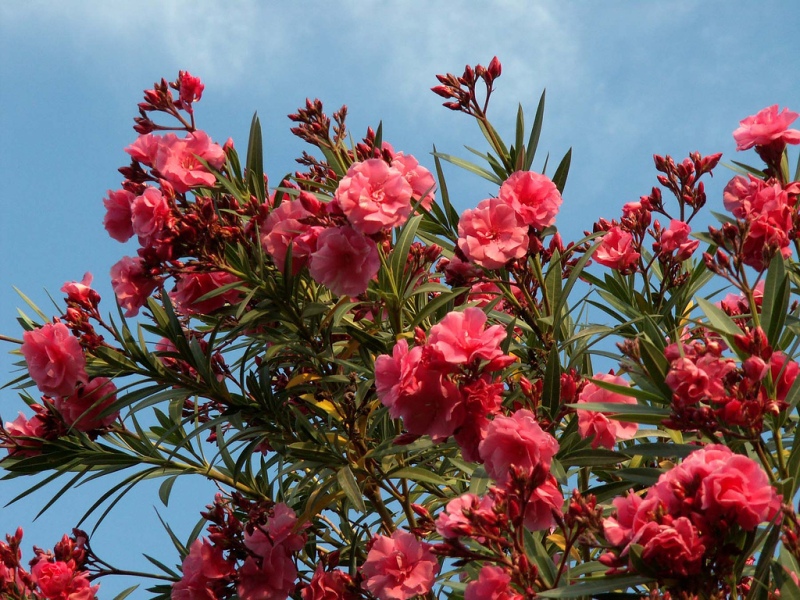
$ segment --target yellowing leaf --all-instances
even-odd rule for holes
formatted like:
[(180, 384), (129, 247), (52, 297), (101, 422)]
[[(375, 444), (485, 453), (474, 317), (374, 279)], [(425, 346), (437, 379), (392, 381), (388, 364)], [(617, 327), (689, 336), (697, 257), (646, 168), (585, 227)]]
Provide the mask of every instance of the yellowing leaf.
[(318, 380), (321, 378), (318, 374), (312, 373), (301, 373), (296, 375), (290, 380), (286, 386), (286, 390), (296, 386)]

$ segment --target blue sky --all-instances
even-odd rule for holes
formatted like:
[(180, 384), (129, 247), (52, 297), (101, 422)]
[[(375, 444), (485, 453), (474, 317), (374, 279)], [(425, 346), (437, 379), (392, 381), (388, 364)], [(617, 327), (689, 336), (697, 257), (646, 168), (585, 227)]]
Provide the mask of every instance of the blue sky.
[[(244, 149), (251, 116), (258, 111), (264, 130), (266, 170), (273, 183), (295, 168), (293, 160), (304, 148), (289, 132), (288, 115), (310, 97), (320, 97), (331, 112), (346, 103), (354, 137), (383, 120), (385, 139), (431, 168), (430, 151), (434, 142), (440, 151), (468, 156), (462, 145), (484, 148), (483, 140), (470, 119), (440, 107), (440, 99), (429, 91), (437, 73), (461, 72), (465, 64), (486, 63), (497, 54), (504, 67), (489, 113), (499, 131), (509, 137), (518, 101), (532, 118), (540, 92), (547, 87), (547, 110), (540, 148), (558, 159), (572, 146), (573, 164), (558, 225), (566, 239), (574, 239), (600, 216), (617, 217), (623, 204), (647, 193), (655, 182), (652, 153), (684, 157), (689, 151), (724, 152), (724, 160), (756, 160), (750, 152), (736, 157), (731, 133), (741, 119), (772, 103), (800, 111), (799, 58), (796, 45), (800, 16), (794, 0), (666, 2), (527, 1), (355, 0), (337, 2), (173, 1), (106, 2), (102, 0), (29, 1), (0, 3), (0, 169), (4, 212), (0, 221), (0, 333), (19, 336), (14, 310), (22, 304), (11, 288), (15, 285), (52, 314), (45, 289), (58, 299), (60, 285), (92, 271), (107, 312), (114, 308), (107, 274), (111, 265), (135, 248), (112, 241), (102, 228), (104, 194), (122, 182), (116, 169), (128, 162), (122, 149), (136, 138), (131, 126), (142, 90), (162, 77), (173, 80), (180, 68), (203, 78), (207, 89), (196, 110), (199, 125), (220, 143), (229, 137)], [(171, 564), (177, 561), (155, 518), (156, 487), (148, 487), (121, 503), (120, 515), (102, 526), (92, 543), (98, 553), (120, 563), (129, 559), (141, 567), (140, 552), (152, 553)], [(47, 499), (47, 493), (0, 512), (0, 535), (25, 525), (27, 553), (33, 543), (49, 548), (91, 502), (95, 489), (71, 493), (33, 525), (29, 523)], [(170, 516), (184, 537), (214, 489), (177, 485)], [(459, 209), (469, 208), (496, 191), (488, 182), (450, 168), (447, 181)], [(0, 417), (11, 421), (21, 405), (13, 391), (0, 391)], [(720, 193), (729, 176), (721, 169), (708, 187), (711, 208), (721, 210)], [(0, 504), (22, 490), (25, 482), (0, 482)], [(15, 358), (0, 352), (0, 371), (10, 380)], [(102, 598), (110, 598), (128, 582), (103, 582)]]

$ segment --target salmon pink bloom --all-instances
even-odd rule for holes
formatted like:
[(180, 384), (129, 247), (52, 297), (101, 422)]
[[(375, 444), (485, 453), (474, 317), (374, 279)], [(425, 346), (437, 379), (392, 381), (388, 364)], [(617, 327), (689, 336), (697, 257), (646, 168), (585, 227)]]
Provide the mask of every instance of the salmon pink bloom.
[(54, 405), (64, 419), (67, 425), (81, 431), (86, 432), (110, 426), (119, 416), (119, 410), (103, 415), (101, 414), (116, 401), (117, 388), (111, 380), (105, 377), (97, 377), (90, 380), (87, 384), (80, 386), (69, 397), (58, 397), (54, 399)]
[(120, 307), (124, 309), (126, 318), (137, 315), (141, 307), (145, 304), (147, 299), (158, 285), (159, 281), (148, 276), (145, 272), (140, 258), (124, 257), (111, 267), (111, 283)]
[(511, 586), (511, 577), (509, 573), (501, 567), (488, 564), (482, 567), (477, 580), (469, 583), (465, 591), (464, 600), (523, 600), (523, 596), (515, 592)]
[(23, 343), (20, 350), (25, 358), (30, 376), (42, 393), (51, 396), (68, 396), (73, 393), (78, 383), (88, 383), (88, 376), (85, 369), (86, 362), (80, 343), (63, 323), (47, 323), (42, 327), (23, 333)]
[(408, 432), (414, 435), (429, 435), (436, 440), (443, 440), (452, 435), (463, 422), (464, 416), (462, 396), (457, 386), (447, 378), (446, 374), (430, 365), (423, 347), (417, 346), (409, 351), (407, 341), (401, 339), (394, 347), (392, 356), (383, 355), (376, 358), (375, 369), (377, 394), (382, 403), (389, 408), (389, 413), (392, 418), (402, 418), (404, 426)]
[(673, 577), (685, 577), (698, 575), (702, 572), (705, 547), (696, 528), (687, 517), (678, 517), (670, 525), (651, 522), (640, 532), (640, 538), (635, 541), (643, 546), (642, 559), (652, 565), (655, 571), (668, 574)]
[(430, 591), (439, 569), (439, 565), (429, 545), (420, 541), (411, 533), (398, 529), (389, 537), (381, 535), (375, 536), (365, 562), (361, 569), (366, 589), (380, 600), (405, 600), (425, 594)]
[[(634, 423), (628, 423), (608, 418), (611, 413), (577, 409), (579, 434), (584, 438), (592, 437), (592, 448), (602, 447), (612, 449), (618, 440), (627, 440), (632, 438), (638, 430), (638, 425)], [(590, 381), (580, 393), (577, 403), (581, 404), (603, 402), (601, 403), (637, 404), (636, 398), (602, 388)], [(593, 379), (621, 386), (629, 387), (628, 383), (624, 378), (608, 374), (597, 374)]]
[(131, 206), (135, 196), (132, 192), (123, 189), (115, 191), (108, 190), (107, 196), (103, 201), (106, 211), (103, 223), (106, 230), (112, 239), (123, 243), (129, 240), (134, 234), (132, 223), (132, 210)]
[(149, 132), (148, 134), (140, 135), (134, 143), (125, 148), (125, 152), (129, 154), (133, 159), (149, 167), (153, 167), (162, 144), (162, 138)]
[(170, 216), (170, 207), (159, 189), (152, 187), (147, 187), (142, 194), (134, 199), (131, 204), (132, 231), (138, 236), (142, 244), (147, 246), (147, 240), (161, 231), (162, 227), (166, 224)]
[(662, 231), (660, 239), (661, 251), (667, 253), (671, 253), (677, 250), (676, 259), (682, 261), (690, 258), (699, 245), (699, 240), (690, 240), (691, 227), (686, 223), (680, 220), (672, 219), (670, 223), (669, 228)]
[(304, 206), (300, 198), (289, 201), (284, 201), (268, 215), (261, 230), (260, 237), (262, 247), (271, 256), (276, 267), (283, 273), (289, 246), (292, 250), (292, 273), (295, 274), (308, 264), (310, 255), (316, 250), (318, 237), (324, 227), (306, 225), (302, 221), (313, 216)]
[(443, 361), (452, 365), (466, 365), (476, 361), (498, 361), (505, 356), (499, 345), (506, 338), (506, 332), (504, 327), (500, 325), (495, 325), (485, 328), (487, 316), (481, 308), (471, 307), (461, 311), (454, 311), (449, 313), (437, 324), (431, 328), (428, 340), (428, 345)]
[(177, 308), (183, 315), (209, 315), (228, 304), (235, 304), (241, 297), (240, 291), (235, 288), (201, 300), (205, 296), (225, 286), (240, 282), (239, 278), (229, 273), (220, 271), (189, 273), (181, 275), (175, 289), (169, 296)]
[(524, 257), (528, 249), (529, 239), (527, 234), (528, 226), (520, 223), (516, 212), (511, 205), (498, 198), (482, 200), (475, 209), (467, 209), (461, 216), (458, 226), (458, 246), (470, 262), (489, 269), (498, 269), (503, 267), (508, 261)]
[(531, 226), (540, 231), (554, 224), (556, 216), (562, 203), (562, 197), (555, 184), (547, 176), (531, 171), (516, 171), (501, 186), (499, 193), (499, 198), (513, 207), (522, 224)]
[(339, 227), (322, 230), (317, 239), (317, 249), (310, 257), (310, 274), (317, 282), (326, 286), (337, 296), (356, 296), (366, 291), (370, 280), (376, 275), (380, 267), (380, 260), (377, 247), (374, 241), (350, 227)]
[(197, 158), (203, 159), (210, 166), (216, 169), (221, 168), (225, 161), (225, 154), (222, 148), (217, 144), (212, 142), (210, 137), (203, 131), (198, 130), (188, 134), (183, 140), (171, 133), (161, 138), (159, 147), (153, 166), (165, 180), (169, 182), (176, 192), (183, 193), (187, 192), (194, 187), (209, 187), (214, 185), (216, 178)]
[(800, 131), (788, 127), (799, 117), (798, 113), (792, 112), (787, 107), (778, 113), (778, 105), (772, 105), (740, 121), (740, 126), (732, 133), (737, 145), (737, 150), (742, 151), (757, 146), (764, 146), (777, 142), (782, 145), (800, 143)]
[(410, 185), (412, 189), (412, 197), (419, 201), (420, 205), (427, 210), (430, 210), (435, 194), (435, 182), (433, 176), (429, 170), (419, 164), (415, 157), (399, 152), (394, 155), (392, 159), (391, 166), (399, 171)]
[(602, 239), (598, 248), (593, 255), (594, 260), (598, 263), (618, 271), (625, 272), (635, 267), (639, 259), (640, 254), (634, 250), (632, 234), (616, 226), (606, 232)]
[(188, 555), (184, 558), (181, 566), (182, 574), (181, 580), (172, 585), (171, 600), (217, 600), (217, 595), (213, 592), (214, 582), (224, 579), (233, 572), (233, 567), (230, 562), (224, 559), (222, 548), (212, 544), (206, 538), (195, 540), (192, 544)]
[(351, 577), (346, 573), (340, 570), (324, 571), (322, 565), (318, 565), (312, 578), (308, 585), (302, 590), (301, 594), (302, 600), (356, 600), (360, 595), (353, 589), (354, 583)]
[(38, 455), (41, 450), (41, 442), (33, 439), (22, 439), (26, 438), (45, 438), (47, 434), (45, 421), (38, 413), (29, 419), (20, 411), (14, 421), (5, 423), (4, 427), (0, 429), (0, 447), (6, 448), (9, 456), (25, 457)]
[(364, 234), (369, 235), (401, 225), (407, 220), (411, 210), (411, 200), (413, 189), (400, 170), (389, 165), (383, 159), (370, 159), (365, 161), (354, 163), (340, 182), (335, 194), (335, 200), (354, 229)]
[(32, 579), (47, 600), (94, 600), (99, 586), (92, 586), (87, 578), (88, 573), (74, 570), (74, 566), (62, 561), (51, 561), (44, 559), (40, 559), (31, 570)]
[(504, 486), (510, 482), (510, 469), (514, 467), (530, 474), (539, 467), (549, 472), (552, 458), (558, 451), (558, 442), (541, 428), (533, 413), (526, 409), (520, 409), (509, 417), (497, 415), (489, 426), (485, 437), (479, 446), (479, 453), (487, 472), (499, 485)]
[(67, 298), (68, 302), (74, 303), (88, 309), (97, 307), (100, 300), (100, 295), (90, 287), (94, 276), (90, 273), (86, 271), (81, 282), (67, 282), (62, 286), (61, 291), (67, 294)]
[(556, 480), (552, 475), (548, 475), (546, 481), (535, 489), (527, 500), (525, 507), (524, 526), (531, 531), (549, 530), (557, 525), (555, 515), (563, 516), (564, 497)]

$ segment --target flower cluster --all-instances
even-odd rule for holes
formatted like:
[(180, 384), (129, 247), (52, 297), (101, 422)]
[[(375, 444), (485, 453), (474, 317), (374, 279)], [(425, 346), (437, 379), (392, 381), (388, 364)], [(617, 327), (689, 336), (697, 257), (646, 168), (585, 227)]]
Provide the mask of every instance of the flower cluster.
[[(103, 317), (90, 275), (64, 285), (66, 311), (42, 324), (22, 314), (19, 347), (28, 375), (17, 380), (30, 412), (0, 427), (4, 479), (43, 473), (43, 483), (68, 474), (68, 487), (129, 469), (136, 471), (100, 497), (90, 510), (114, 504), (139, 480), (165, 477), (158, 495), (166, 504), (176, 477), (189, 474), (213, 481), (220, 491), (186, 543), (167, 528), (181, 556), (180, 572), (153, 558), (155, 597), (185, 600), (406, 600), (450, 594), (469, 600), (619, 594), (649, 598), (749, 597), (757, 585), (793, 598), (797, 581), (786, 574), (800, 569), (800, 528), (794, 507), (780, 501), (797, 497), (800, 444), (796, 441), (800, 304), (792, 301), (800, 275), (791, 247), (800, 250), (800, 184), (789, 176), (787, 145), (800, 143), (800, 132), (788, 128), (798, 115), (772, 107), (742, 121), (734, 134), (739, 150), (754, 148), (767, 168), (747, 168), (729, 182), (721, 198), (730, 215), (719, 229), (693, 233), (693, 221), (708, 201), (703, 179), (717, 168), (721, 154), (654, 157), (659, 187), (624, 206), (618, 220), (600, 219), (582, 239), (564, 242), (555, 227), (572, 154), (568, 151), (550, 178), (533, 168), (542, 123), (544, 94), (529, 133), (519, 109), (513, 145), (504, 143), (485, 113), (501, 68), (498, 59), (437, 78), (445, 106), (475, 118), (490, 147), (483, 166), (436, 153), (436, 175), (385, 141), (380, 126), (355, 143), (345, 128), (346, 106), (327, 117), (319, 100), (309, 100), (291, 118), (293, 133), (322, 152), (297, 158), (302, 169), (270, 188), (264, 171), (260, 124), (254, 119), (245, 157), (229, 141), (218, 145), (195, 123), (195, 104), (204, 96), (204, 84), (186, 71), (145, 91), (121, 187), (105, 197), (105, 231), (120, 243), (136, 242), (136, 251), (113, 266), (110, 277), (123, 316)], [(93, 600), (99, 577), (128, 573), (97, 558), (80, 530), (23, 566), (19, 532), (0, 545), (0, 595), (18, 600)], [(451, 161), (491, 180), (498, 193), (459, 215), (447, 196), (441, 161)], [(619, 359), (619, 365), (595, 375), (598, 360)], [(736, 288), (726, 297), (714, 283), (720, 280)], [(147, 309), (138, 328), (125, 319)], [(663, 190), (675, 197), (676, 209), (666, 207)], [(595, 276), (591, 261), (608, 269)]]
[(646, 569), (660, 581), (676, 580), (680, 582), (671, 584), (683, 590), (698, 593), (714, 589), (729, 576), (733, 561), (726, 541), (734, 539), (740, 531), (751, 532), (761, 523), (772, 520), (780, 512), (780, 499), (763, 469), (752, 459), (732, 452), (727, 446), (711, 444), (693, 452), (678, 466), (663, 474), (644, 496), (633, 493), (613, 501), (616, 513), (603, 522), (604, 537), (614, 549), (601, 557), (601, 562), (617, 570), (624, 569), (639, 572)]
[(739, 364), (733, 358), (722, 356), (726, 346), (720, 339), (706, 335), (689, 343), (674, 343), (667, 347), (665, 354), (671, 365), (665, 381), (673, 392), (671, 411), (667, 426), (684, 431), (702, 431), (707, 433), (734, 430), (749, 436), (760, 436), (765, 415), (776, 415), (787, 407), (785, 399), (800, 370), (800, 366), (781, 352), (772, 351), (761, 328), (755, 328), (737, 337), (736, 341), (749, 356)]
[(30, 570), (22, 568), (20, 546), (24, 531), (20, 528), (12, 535), (6, 535), (6, 542), (0, 542), (0, 596), (11, 599), (38, 600), (95, 600), (99, 585), (91, 585), (89, 572), (85, 569), (90, 556), (85, 545), (88, 539), (85, 533), (75, 529), (73, 537), (64, 535), (61, 541), (56, 544), (52, 552), (35, 548), (36, 555), (30, 562)]
[(391, 355), (380, 355), (375, 362), (375, 375), (378, 398), (387, 407), (392, 418), (402, 418), (405, 429), (413, 436), (429, 435), (440, 442), (453, 435), (467, 460), (478, 460), (480, 445), (490, 425), (489, 417), (499, 413), (502, 397), (503, 385), (495, 374), (516, 360), (502, 351), (500, 344), (507, 334), (501, 325), (485, 326), (487, 315), (479, 308), (467, 308), (461, 312), (452, 312), (433, 327), (426, 339), (420, 339), (422, 343), (410, 349), (406, 340), (398, 341)]

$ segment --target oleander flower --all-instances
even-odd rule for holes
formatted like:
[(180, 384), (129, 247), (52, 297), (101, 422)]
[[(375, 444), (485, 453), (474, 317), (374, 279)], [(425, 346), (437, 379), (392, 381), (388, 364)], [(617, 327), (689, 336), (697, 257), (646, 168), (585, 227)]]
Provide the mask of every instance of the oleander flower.
[(499, 485), (504, 486), (510, 481), (510, 470), (512, 466), (530, 474), (538, 467), (548, 471), (550, 467), (552, 458), (558, 452), (558, 442), (541, 428), (533, 413), (526, 409), (519, 409), (509, 417), (497, 415), (489, 426), (485, 437), (479, 446), (479, 453), (487, 472)]
[(501, 186), (499, 193), (499, 198), (513, 207), (522, 224), (532, 226), (540, 231), (554, 224), (556, 216), (562, 203), (562, 197), (556, 186), (548, 176), (531, 171), (516, 171)]
[(778, 105), (772, 105), (740, 121), (740, 126), (732, 133), (737, 145), (737, 150), (742, 151), (757, 146), (762, 146), (777, 142), (784, 144), (800, 144), (800, 131), (788, 128), (800, 115), (785, 108), (779, 112)]
[(527, 254), (529, 239), (527, 234), (528, 226), (520, 223), (516, 212), (511, 205), (498, 198), (482, 200), (475, 209), (467, 209), (461, 216), (458, 226), (458, 246), (470, 262), (489, 269), (499, 269), (511, 260), (521, 258)]
[(603, 236), (599, 246), (593, 255), (593, 259), (598, 263), (613, 269), (623, 272), (630, 270), (637, 264), (640, 254), (634, 250), (633, 243), (633, 238), (630, 233), (616, 226), (608, 230)]
[[(626, 422), (610, 419), (607, 415), (612, 414), (598, 411), (577, 409), (578, 427), (580, 435), (585, 438), (592, 437), (592, 448), (595, 449), (601, 446), (605, 448), (612, 449), (618, 440), (629, 440), (636, 434), (638, 427), (637, 423)], [(602, 403), (637, 404), (636, 399), (601, 387), (590, 381), (580, 393), (577, 402), (578, 404), (593, 403)], [(629, 386), (628, 382), (622, 377), (602, 373), (594, 376), (596, 380), (622, 386)]]
[(310, 257), (309, 269), (313, 279), (329, 288), (337, 296), (356, 296), (366, 291), (370, 281), (377, 273), (380, 267), (380, 260), (376, 243), (351, 227), (326, 228), (317, 238), (317, 249)]
[(149, 297), (159, 284), (159, 280), (151, 277), (144, 270), (142, 260), (137, 257), (126, 257), (121, 259), (110, 268), (111, 283), (118, 303), (125, 311), (124, 316), (129, 317), (136, 316)]
[(439, 570), (439, 565), (429, 545), (420, 541), (411, 533), (401, 530), (396, 530), (391, 537), (380, 535), (375, 536), (365, 562), (361, 569), (366, 589), (380, 600), (406, 600), (429, 592)]
[(116, 191), (108, 190), (107, 196), (103, 201), (106, 212), (103, 223), (106, 230), (111, 238), (120, 242), (127, 242), (134, 234), (132, 222), (132, 210), (131, 206), (134, 200), (135, 196), (132, 192), (122, 189)]
[(64, 419), (67, 425), (81, 431), (86, 432), (110, 426), (119, 416), (119, 410), (103, 415), (102, 413), (116, 401), (117, 386), (109, 379), (105, 377), (95, 377), (84, 385), (78, 387), (73, 393), (66, 397), (58, 397), (54, 399), (54, 405)]
[(335, 193), (335, 200), (355, 230), (367, 235), (373, 234), (402, 225), (407, 219), (411, 210), (411, 198), (414, 191), (401, 170), (391, 166), (381, 159), (370, 159), (365, 161), (354, 163), (340, 182)]
[(24, 332), (22, 345), (20, 349), (26, 361), (29, 373), (41, 392), (49, 396), (70, 396), (79, 383), (88, 383), (88, 376), (85, 369), (86, 361), (79, 341), (71, 333), (67, 326), (62, 323), (47, 323), (42, 327)]
[(522, 600), (523, 596), (515, 592), (511, 586), (511, 575), (503, 568), (498, 566), (487, 564), (482, 567), (477, 580), (469, 582), (465, 591), (464, 600)]

